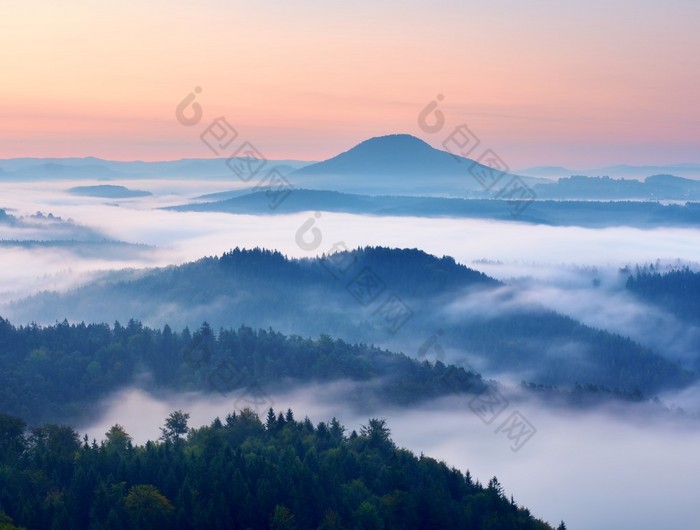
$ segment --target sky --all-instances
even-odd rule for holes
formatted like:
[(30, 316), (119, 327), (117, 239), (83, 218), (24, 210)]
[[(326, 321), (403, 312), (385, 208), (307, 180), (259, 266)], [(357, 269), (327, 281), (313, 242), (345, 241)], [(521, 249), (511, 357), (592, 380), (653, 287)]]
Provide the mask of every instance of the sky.
[[(481, 141), (480, 149), (492, 148), (511, 169), (548, 164), (588, 169), (616, 163), (649, 164), (700, 162), (700, 108), (699, 3), (692, 0), (649, 1), (463, 0), (384, 2), (297, 1), (227, 2), (219, 0), (87, 1), (5, 0), (0, 25), (0, 64), (3, 70), (0, 92), (0, 157), (91, 156), (120, 160), (155, 160), (213, 156), (198, 137), (213, 119), (222, 116), (238, 131), (237, 142), (250, 141), (266, 158), (326, 159), (372, 136), (401, 132), (415, 134), (438, 148), (455, 127), (465, 123)], [(200, 122), (186, 127), (175, 119), (175, 107), (195, 90), (203, 114)], [(433, 132), (420, 128), (417, 117), (437, 96), (445, 125)]]

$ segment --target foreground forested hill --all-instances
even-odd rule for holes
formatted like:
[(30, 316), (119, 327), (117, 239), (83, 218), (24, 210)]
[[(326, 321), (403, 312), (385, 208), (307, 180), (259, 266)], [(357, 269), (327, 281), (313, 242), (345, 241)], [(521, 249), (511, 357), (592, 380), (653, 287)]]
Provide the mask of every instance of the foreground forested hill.
[(99, 445), (66, 426), (48, 424), (26, 432), (22, 420), (0, 414), (0, 528), (120, 530), (184, 529), (438, 529), (543, 530), (552, 528), (506, 497), (495, 476), (485, 488), (470, 476), (433, 459), (395, 447), (384, 419), (370, 419), (367, 425), (348, 434), (337, 420), (314, 424), (308, 419), (297, 421), (292, 410), (276, 415), (271, 408), (264, 423), (248, 408), (198, 429), (187, 429), (188, 414), (177, 410), (166, 419), (161, 440), (136, 447), (122, 427), (114, 425)]

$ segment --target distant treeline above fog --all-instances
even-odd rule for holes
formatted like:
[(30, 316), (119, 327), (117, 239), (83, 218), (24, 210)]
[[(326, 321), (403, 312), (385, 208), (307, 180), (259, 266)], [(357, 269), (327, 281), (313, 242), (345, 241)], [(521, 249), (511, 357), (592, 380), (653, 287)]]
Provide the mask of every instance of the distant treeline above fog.
[(338, 212), (362, 215), (440, 217), (482, 219), (490, 219), (556, 226), (580, 226), (596, 228), (615, 226), (649, 227), (672, 226), (696, 226), (700, 224), (700, 204), (693, 202), (682, 204), (662, 204), (656, 201), (610, 200), (549, 200), (542, 198), (524, 200), (481, 198), (486, 193), (479, 193), (471, 198), (456, 198), (390, 195), (366, 195), (307, 189), (297, 189), (292, 192), (280, 203), (271, 207), (270, 192), (258, 191), (243, 195), (237, 192), (235, 197), (207, 202), (196, 201), (192, 203), (167, 208), (183, 212), (217, 212), (261, 215), (286, 214), (310, 211)]

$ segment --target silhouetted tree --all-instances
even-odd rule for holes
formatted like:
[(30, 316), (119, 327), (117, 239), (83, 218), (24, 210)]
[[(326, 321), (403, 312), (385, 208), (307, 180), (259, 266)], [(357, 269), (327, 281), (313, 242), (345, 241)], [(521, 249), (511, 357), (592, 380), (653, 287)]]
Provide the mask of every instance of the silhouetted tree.
[(165, 426), (161, 428), (162, 435), (161, 438), (166, 441), (179, 441), (182, 437), (188, 433), (188, 422), (190, 414), (179, 410), (171, 413), (165, 422)]

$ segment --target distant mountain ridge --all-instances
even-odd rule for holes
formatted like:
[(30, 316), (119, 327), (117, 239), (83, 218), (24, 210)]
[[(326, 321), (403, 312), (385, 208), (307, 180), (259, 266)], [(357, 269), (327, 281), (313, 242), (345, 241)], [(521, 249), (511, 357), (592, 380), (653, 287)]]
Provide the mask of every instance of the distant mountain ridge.
[[(194, 159), (190, 158), (168, 161), (115, 161), (89, 157), (84, 158), (21, 158), (0, 160), (0, 179), (7, 181), (55, 180), (82, 179), (114, 180), (124, 178), (132, 179), (147, 178), (216, 178), (238, 180), (227, 165), (227, 158)], [(287, 160), (267, 160), (265, 170), (274, 168), (284, 175), (309, 163), (301, 161)]]
[(609, 176), (607, 177), (642, 179), (650, 175), (661, 174), (671, 174), (696, 180), (700, 180), (700, 163), (679, 163), (664, 165), (643, 165), (621, 164), (597, 168), (586, 169), (582, 168), (575, 169), (559, 166), (538, 166), (517, 170), (520, 175), (550, 178), (560, 178), (578, 175), (593, 177)]
[(635, 199), (658, 200), (700, 200), (700, 180), (689, 179), (667, 174), (651, 175), (642, 181), (634, 179), (616, 179), (608, 177), (593, 177), (577, 175), (559, 179), (556, 183), (535, 185), (534, 189), (537, 195), (542, 198), (573, 199)]
[[(527, 185), (546, 184), (554, 178), (569, 177), (573, 175), (643, 178), (653, 175), (666, 174), (700, 180), (700, 163), (689, 163), (649, 166), (622, 164), (602, 168), (586, 170), (544, 165), (515, 171), (504, 167), (504, 172), (495, 187), (479, 181), (473, 174), (499, 176), (498, 170), (494, 172), (479, 162), (436, 149), (417, 137), (407, 134), (390, 134), (367, 139), (344, 152), (323, 161), (317, 162), (283, 159), (279, 160), (267, 159), (264, 171), (274, 169), (291, 179), (293, 186), (355, 193), (419, 195), (461, 197), (474, 192), (495, 191), (515, 176), (520, 176)], [(123, 178), (187, 178), (236, 179), (226, 163), (227, 158), (188, 158), (166, 161), (114, 161), (95, 157), (37, 158), (22, 158), (0, 159), (0, 179), (6, 181), (31, 180), (89, 179), (112, 180)]]
[(272, 210), (267, 190), (250, 193), (226, 192), (207, 196), (213, 199), (222, 198), (211, 202), (198, 202), (165, 208), (174, 211), (215, 212), (262, 215), (295, 213), (309, 211), (320, 211), (350, 213), (360, 215), (440, 217), (458, 218), (491, 219), (558, 226), (578, 226), (595, 227), (618, 226), (700, 226), (700, 204), (696, 203), (663, 205), (657, 202), (629, 201), (537, 200), (528, 204), (515, 201), (484, 199), (472, 199), (414, 196), (365, 195), (321, 190), (296, 189)]
[(95, 197), (100, 198), (110, 198), (114, 199), (125, 198), (134, 198), (151, 196), (153, 194), (147, 191), (130, 189), (124, 186), (106, 185), (97, 185), (95, 186), (81, 186), (70, 188), (67, 192), (74, 195)]

